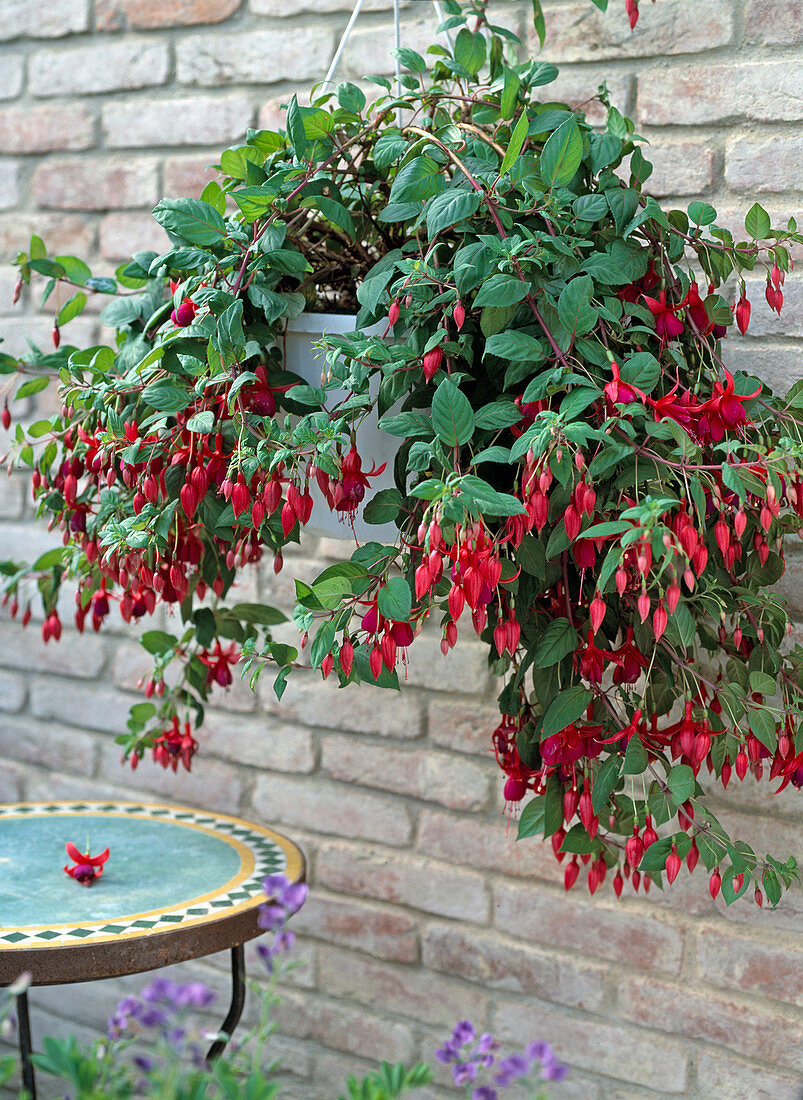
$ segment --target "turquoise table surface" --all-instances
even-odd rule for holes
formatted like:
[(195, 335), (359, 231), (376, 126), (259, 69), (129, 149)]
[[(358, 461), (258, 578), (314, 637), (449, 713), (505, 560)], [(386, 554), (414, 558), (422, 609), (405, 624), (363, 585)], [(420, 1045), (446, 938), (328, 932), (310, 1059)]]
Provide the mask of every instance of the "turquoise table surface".
[[(8, 985), (23, 972), (30, 973), (34, 986), (86, 981), (145, 971), (230, 948), (232, 969), (232, 1002), (218, 1038), (210, 1048), (208, 1058), (218, 1057), (241, 1017), (245, 994), (244, 942), (260, 934), (258, 910), (265, 897), (262, 882), (268, 874), (282, 872), (293, 882), (303, 879), (306, 865), (299, 848), (272, 830), (225, 815), (177, 806), (119, 802), (0, 804), (0, 985)], [(84, 887), (64, 872), (67, 841), (94, 855), (110, 848), (102, 876)], [(27, 995), (24, 991), (17, 999), (23, 1083), (31, 1100), (37, 1100)]]
[[(296, 846), (271, 830), (224, 815), (189, 808), (138, 803), (53, 803), (0, 805), (0, 983), (11, 981), (19, 971), (20, 953), (78, 945), (97, 948), (92, 957), (97, 963), (100, 948), (133, 940), (152, 943), (157, 934), (206, 929), (246, 913), (256, 935), (256, 909), (263, 900), (262, 881), (269, 873), (284, 872), (292, 881), (303, 877), (303, 858)], [(93, 856), (109, 846), (110, 856), (99, 879), (85, 888), (64, 873), (68, 840), (84, 851), (88, 842)], [(49, 980), (41, 973), (34, 974), (37, 981)], [(54, 981), (77, 980), (54, 975)], [(61, 969), (65, 963), (65, 953), (60, 951)]]

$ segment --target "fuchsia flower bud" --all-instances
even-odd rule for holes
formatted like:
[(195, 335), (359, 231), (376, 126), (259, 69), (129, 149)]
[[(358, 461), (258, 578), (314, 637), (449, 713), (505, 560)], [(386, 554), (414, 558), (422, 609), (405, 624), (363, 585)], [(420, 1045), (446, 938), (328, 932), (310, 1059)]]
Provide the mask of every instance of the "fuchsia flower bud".
[(741, 334), (745, 335), (748, 329), (751, 315), (751, 303), (743, 293), (735, 309), (735, 317), (737, 326)]
[(398, 320), (400, 313), (400, 308), (398, 300), (394, 299), (389, 308), (388, 313), (388, 325), (392, 327)]
[(461, 302), (458, 300), (453, 310), (453, 318), (458, 332), (462, 329), (465, 319), (465, 310)]
[(431, 381), (441, 364), (443, 357), (443, 351), (441, 347), (437, 346), (425, 354), (423, 358), (423, 365), (424, 375), (427, 382)]

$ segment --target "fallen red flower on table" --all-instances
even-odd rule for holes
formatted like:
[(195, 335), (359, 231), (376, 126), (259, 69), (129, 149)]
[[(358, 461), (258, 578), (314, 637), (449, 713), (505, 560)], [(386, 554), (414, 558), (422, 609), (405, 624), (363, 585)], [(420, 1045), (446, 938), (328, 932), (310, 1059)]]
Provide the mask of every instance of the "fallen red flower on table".
[(64, 872), (84, 886), (90, 886), (96, 878), (102, 877), (103, 866), (109, 857), (110, 851), (108, 847), (98, 855), (93, 857), (88, 852), (82, 853), (72, 842), (66, 842), (65, 847), (68, 855), (73, 862), (73, 866), (65, 865)]

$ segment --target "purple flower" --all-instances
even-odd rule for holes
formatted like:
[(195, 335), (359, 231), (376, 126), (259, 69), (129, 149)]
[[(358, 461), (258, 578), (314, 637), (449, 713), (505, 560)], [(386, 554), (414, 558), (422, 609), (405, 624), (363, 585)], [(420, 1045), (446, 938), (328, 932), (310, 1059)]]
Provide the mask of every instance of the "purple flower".
[(481, 1086), (473, 1090), (471, 1095), (473, 1100), (498, 1100), (498, 1093), (493, 1087), (485, 1085), (487, 1086)]
[(568, 1067), (558, 1062), (550, 1045), (544, 1042), (533, 1042), (526, 1047), (525, 1056), (532, 1062), (542, 1063), (541, 1076), (543, 1080), (561, 1081), (568, 1075)]
[(453, 1079), (455, 1085), (460, 1086), (469, 1084), (476, 1080), (478, 1069), (477, 1065), (473, 1060), (456, 1065), (453, 1069)]
[(469, 1020), (465, 1020), (458, 1023), (455, 1028), (452, 1041), (456, 1045), (461, 1046), (472, 1041), (475, 1037), (476, 1032), (473, 1024)]
[(513, 1054), (499, 1061), (495, 1080), (498, 1085), (506, 1087), (512, 1084), (517, 1080), (527, 1075), (531, 1064), (527, 1058), (520, 1054)]
[(476, 1054), (486, 1054), (491, 1051), (498, 1049), (499, 1045), (494, 1039), (493, 1035), (489, 1033), (483, 1033), (480, 1037), (476, 1049)]
[(267, 897), (276, 905), (285, 910), (288, 916), (298, 911), (302, 906), (307, 898), (308, 888), (305, 883), (293, 883), (283, 874), (273, 874), (265, 878), (263, 882), (263, 888)]

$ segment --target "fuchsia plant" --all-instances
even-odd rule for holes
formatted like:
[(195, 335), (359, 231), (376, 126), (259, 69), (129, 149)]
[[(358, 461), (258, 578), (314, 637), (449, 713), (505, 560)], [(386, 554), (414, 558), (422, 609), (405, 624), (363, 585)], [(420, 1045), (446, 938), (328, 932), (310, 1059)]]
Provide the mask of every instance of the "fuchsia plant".
[[(448, 1), (446, 22), (455, 47), (398, 51), (405, 71), (399, 95), (380, 77), (375, 104), (351, 83), (287, 110), (286, 130), (254, 132), (220, 158), (220, 177), (197, 199), (164, 200), (153, 213), (172, 241), (164, 255), (139, 252), (110, 279), (96, 276), (76, 257), (49, 258), (38, 237), (18, 260), (22, 284), (37, 274), (75, 290), (56, 318), (56, 332), (83, 309), (90, 293), (110, 296), (100, 319), (117, 329), (113, 346), (67, 347), (1, 363), (25, 398), (59, 375), (63, 412), (16, 433), (16, 458), (32, 469), (34, 498), (64, 543), (29, 568), (5, 564), (5, 589), (17, 612), (25, 577), (36, 578), (45, 608), (44, 640), (61, 634), (56, 600), (63, 580), (77, 581), (76, 624), (99, 629), (115, 605), (125, 621), (144, 620), (161, 604), (173, 612), (171, 631), (147, 630), (141, 638), (155, 665), (120, 743), (134, 765), (148, 749), (162, 766), (188, 766), (198, 746), (186, 715), (201, 719), (210, 690), (229, 684), (237, 660), (252, 683), (272, 665), (279, 697), (300, 653), (270, 633), (284, 616), (261, 604), (226, 602), (240, 570), (267, 557), (276, 571), (312, 516), (314, 478), (335, 514), (398, 527), (397, 542), (369, 541), (308, 584), (297, 580), (295, 621), (313, 669), (339, 683), (398, 688), (407, 652), (428, 620), (437, 628), (445, 656), (472, 632), (487, 644), (491, 669), (504, 681), (492, 743), (511, 808), (524, 803), (518, 835), (550, 837), (570, 888), (584, 867), (592, 894), (610, 874), (616, 892), (675, 881), (682, 861), (707, 867), (712, 894), (777, 902), (798, 869), (731, 838), (704, 799), (707, 787), (769, 777), (779, 788), (803, 786), (803, 652), (790, 641), (790, 617), (772, 586), (783, 574), (786, 542), (803, 526), (803, 381), (782, 398), (722, 356), (751, 323), (744, 273), (766, 272), (767, 302), (780, 313), (791, 246), (803, 242), (794, 220), (778, 228), (757, 202), (747, 213), (743, 240), (721, 225), (708, 202), (666, 212), (647, 192), (651, 167), (633, 124), (610, 104), (603, 129), (547, 95), (555, 66), (519, 56), (515, 35), (489, 22), (485, 0)], [(357, 309), (354, 333), (323, 340), (321, 386), (310, 386), (284, 368), (284, 328), (303, 309)], [(376, 407), (384, 432), (400, 441), (393, 488), (375, 492), (359, 446), (359, 424)], [(165, 672), (174, 662), (182, 671), (177, 687), (166, 689)]]

